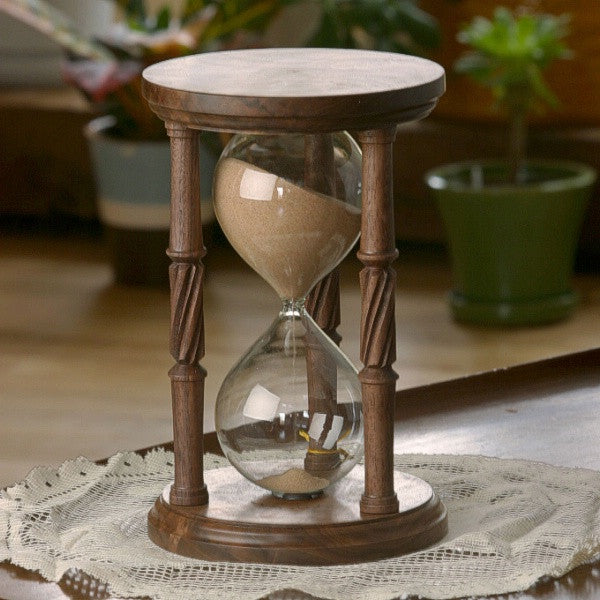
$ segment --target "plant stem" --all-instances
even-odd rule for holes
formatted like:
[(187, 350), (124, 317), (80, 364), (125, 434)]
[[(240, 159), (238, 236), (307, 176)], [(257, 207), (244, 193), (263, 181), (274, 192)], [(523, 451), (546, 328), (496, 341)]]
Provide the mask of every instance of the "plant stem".
[(509, 176), (509, 180), (513, 183), (517, 185), (523, 182), (525, 176), (524, 169), (527, 141), (527, 125), (528, 99), (527, 90), (517, 87), (511, 90), (510, 100), (507, 104), (510, 118), (510, 122), (508, 156)]
[(515, 114), (511, 120), (509, 143), (509, 171), (510, 181), (517, 185), (523, 183), (525, 175), (524, 168), (527, 140), (527, 130), (526, 117), (524, 113), (520, 112)]

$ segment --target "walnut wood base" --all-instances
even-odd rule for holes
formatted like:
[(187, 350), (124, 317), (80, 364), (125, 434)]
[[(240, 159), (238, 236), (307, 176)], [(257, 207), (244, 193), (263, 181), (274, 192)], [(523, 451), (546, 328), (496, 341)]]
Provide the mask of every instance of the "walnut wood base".
[(168, 488), (157, 500), (148, 517), (149, 536), (152, 541), (163, 548), (181, 555), (205, 560), (306, 565), (324, 565), (363, 562), (382, 559), (422, 549), (440, 540), (447, 533), (447, 519), (445, 507), (427, 483), (410, 475), (397, 475), (396, 492), (400, 502), (400, 512), (392, 515), (361, 517), (359, 510), (359, 501), (364, 487), (363, 474), (358, 467), (319, 498), (299, 501), (280, 500), (243, 479), (233, 467), (206, 471), (205, 479), (210, 495), (209, 505), (199, 507), (174, 506), (168, 502)]

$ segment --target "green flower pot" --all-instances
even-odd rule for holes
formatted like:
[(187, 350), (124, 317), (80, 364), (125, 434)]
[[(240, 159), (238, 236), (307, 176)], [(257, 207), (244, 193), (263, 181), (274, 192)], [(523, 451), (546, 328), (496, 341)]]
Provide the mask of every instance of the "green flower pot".
[(454, 287), (450, 295), (451, 311), (458, 321), (490, 325), (534, 325), (560, 320), (570, 315), (577, 303), (577, 295), (571, 285), (572, 269), (582, 221), (596, 174), (589, 166), (566, 162), (536, 162), (527, 164), (525, 182), (520, 185), (506, 184), (506, 166), (500, 163), (464, 163), (447, 165), (426, 173), (426, 182), (436, 201), (447, 231), (454, 278)]

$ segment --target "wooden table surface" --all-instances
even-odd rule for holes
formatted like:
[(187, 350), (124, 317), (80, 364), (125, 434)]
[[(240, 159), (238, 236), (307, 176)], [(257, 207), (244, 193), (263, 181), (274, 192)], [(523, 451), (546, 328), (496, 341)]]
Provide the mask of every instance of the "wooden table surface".
[[(397, 392), (395, 452), (474, 454), (535, 460), (564, 466), (600, 469), (600, 446), (597, 442), (600, 429), (600, 411), (596, 410), (600, 396), (600, 348), (563, 356)], [(600, 562), (574, 570), (560, 579), (544, 582), (525, 592), (495, 597), (515, 600), (592, 600), (600, 597)], [(59, 600), (84, 598), (63, 581), (59, 584), (46, 583), (33, 575), (5, 564), (0, 569), (0, 589), (5, 600)], [(297, 591), (271, 595), (273, 600), (309, 597)], [(206, 451), (219, 451), (215, 433), (206, 435)]]

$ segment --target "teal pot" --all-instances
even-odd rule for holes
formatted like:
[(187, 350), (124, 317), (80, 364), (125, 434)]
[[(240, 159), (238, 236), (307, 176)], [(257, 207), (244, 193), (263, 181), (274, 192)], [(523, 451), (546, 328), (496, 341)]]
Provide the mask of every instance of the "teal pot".
[(454, 287), (450, 295), (451, 310), (457, 321), (490, 325), (534, 325), (560, 320), (570, 315), (577, 303), (577, 295), (571, 285), (572, 269), (581, 226), (596, 174), (591, 167), (574, 163), (552, 162), (533, 162), (526, 165), (525, 183), (519, 185), (505, 184), (507, 167), (499, 163), (464, 163), (447, 165), (426, 173), (426, 182), (438, 205), (447, 233), (454, 278)]
[[(108, 133), (114, 121), (111, 116), (94, 119), (85, 129), (95, 174), (99, 217), (106, 230), (116, 282), (124, 284), (153, 285), (167, 285), (169, 260), (164, 252), (168, 246), (170, 203), (170, 150), (168, 141), (133, 141), (112, 137)], [(214, 222), (214, 213), (212, 201), (212, 180), (216, 157), (200, 143), (201, 187), (201, 209), (203, 225), (208, 226)]]

